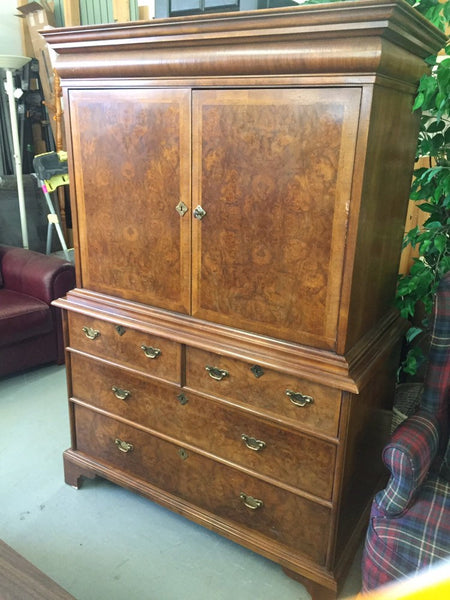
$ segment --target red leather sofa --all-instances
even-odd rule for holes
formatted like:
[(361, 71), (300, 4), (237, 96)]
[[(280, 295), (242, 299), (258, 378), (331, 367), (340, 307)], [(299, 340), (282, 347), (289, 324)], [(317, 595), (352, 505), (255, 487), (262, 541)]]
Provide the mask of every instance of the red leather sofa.
[(58, 257), (15, 247), (0, 245), (0, 377), (14, 373), (40, 365), (53, 362), (60, 364), (64, 363), (64, 346), (62, 336), (61, 316), (59, 310), (51, 305), (52, 300), (65, 295), (67, 291), (75, 287), (75, 271), (72, 263)]

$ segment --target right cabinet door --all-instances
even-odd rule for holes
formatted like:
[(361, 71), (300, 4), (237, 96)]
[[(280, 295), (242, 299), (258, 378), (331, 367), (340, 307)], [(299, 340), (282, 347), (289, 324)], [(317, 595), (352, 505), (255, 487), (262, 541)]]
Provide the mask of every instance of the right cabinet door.
[(361, 95), (360, 88), (284, 89), (194, 90), (193, 98), (193, 208), (201, 207), (193, 221), (193, 316), (274, 337), (331, 349), (335, 347), (351, 190)]

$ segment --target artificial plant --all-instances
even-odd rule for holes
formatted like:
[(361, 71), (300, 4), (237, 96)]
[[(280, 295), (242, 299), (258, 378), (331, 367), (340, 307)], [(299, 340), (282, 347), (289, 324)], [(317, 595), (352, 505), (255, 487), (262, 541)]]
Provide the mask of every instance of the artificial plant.
[[(411, 324), (406, 334), (406, 338), (409, 348), (399, 371), (414, 376), (424, 359), (422, 347), (412, 341), (426, 331), (433, 305), (435, 293), (441, 277), (450, 269), (450, 56), (450, 47), (448, 43), (439, 55), (429, 57), (427, 61), (431, 67), (430, 72), (421, 78), (413, 109), (422, 111), (417, 151), (417, 158), (428, 157), (428, 166), (415, 169), (410, 198), (417, 202), (418, 208), (426, 214), (426, 218), (422, 226), (416, 226), (405, 234), (404, 247), (411, 246), (417, 250), (418, 257), (413, 259), (413, 263), (408, 273), (399, 276), (395, 301), (403, 318), (408, 319)], [(450, 3), (437, 0), (407, 0), (410, 4), (443, 31), (449, 31)]]

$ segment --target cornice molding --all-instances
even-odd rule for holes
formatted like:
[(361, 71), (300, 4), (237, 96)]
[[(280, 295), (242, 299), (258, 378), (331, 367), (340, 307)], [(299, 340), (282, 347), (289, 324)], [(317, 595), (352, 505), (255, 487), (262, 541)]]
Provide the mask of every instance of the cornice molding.
[[(321, 73), (378, 73), (401, 78), (406, 81), (417, 81), (420, 61), (441, 48), (445, 42), (445, 36), (403, 0), (361, 0), (357, 2), (347, 2), (167, 19), (149, 21), (44, 30), (42, 34), (50, 46), (58, 55), (57, 68), (62, 79), (96, 77), (101, 72), (103, 77), (167, 77), (233, 75), (269, 75), (274, 72), (288, 74)], [(396, 62), (409, 63), (408, 68), (400, 68)], [(393, 60), (385, 60), (386, 51)]]

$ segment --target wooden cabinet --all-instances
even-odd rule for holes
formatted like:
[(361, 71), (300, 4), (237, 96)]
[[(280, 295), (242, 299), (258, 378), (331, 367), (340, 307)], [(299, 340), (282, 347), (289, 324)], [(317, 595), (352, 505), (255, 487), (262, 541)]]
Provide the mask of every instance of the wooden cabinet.
[(441, 34), (401, 1), (347, 3), (48, 31), (43, 35), (58, 54), (57, 65), (64, 92), (77, 262), (77, 288), (57, 302), (65, 314), (72, 445), (64, 454), (66, 482), (78, 487), (82, 477), (102, 476), (132, 489), (280, 563), (288, 573), (303, 582), (316, 598), (335, 598), (367, 523), (367, 508), (384, 474), (379, 454), (387, 434), (403, 326), (392, 306), (417, 132), (417, 117), (411, 111), (417, 81), (426, 68), (423, 59), (443, 43)]

